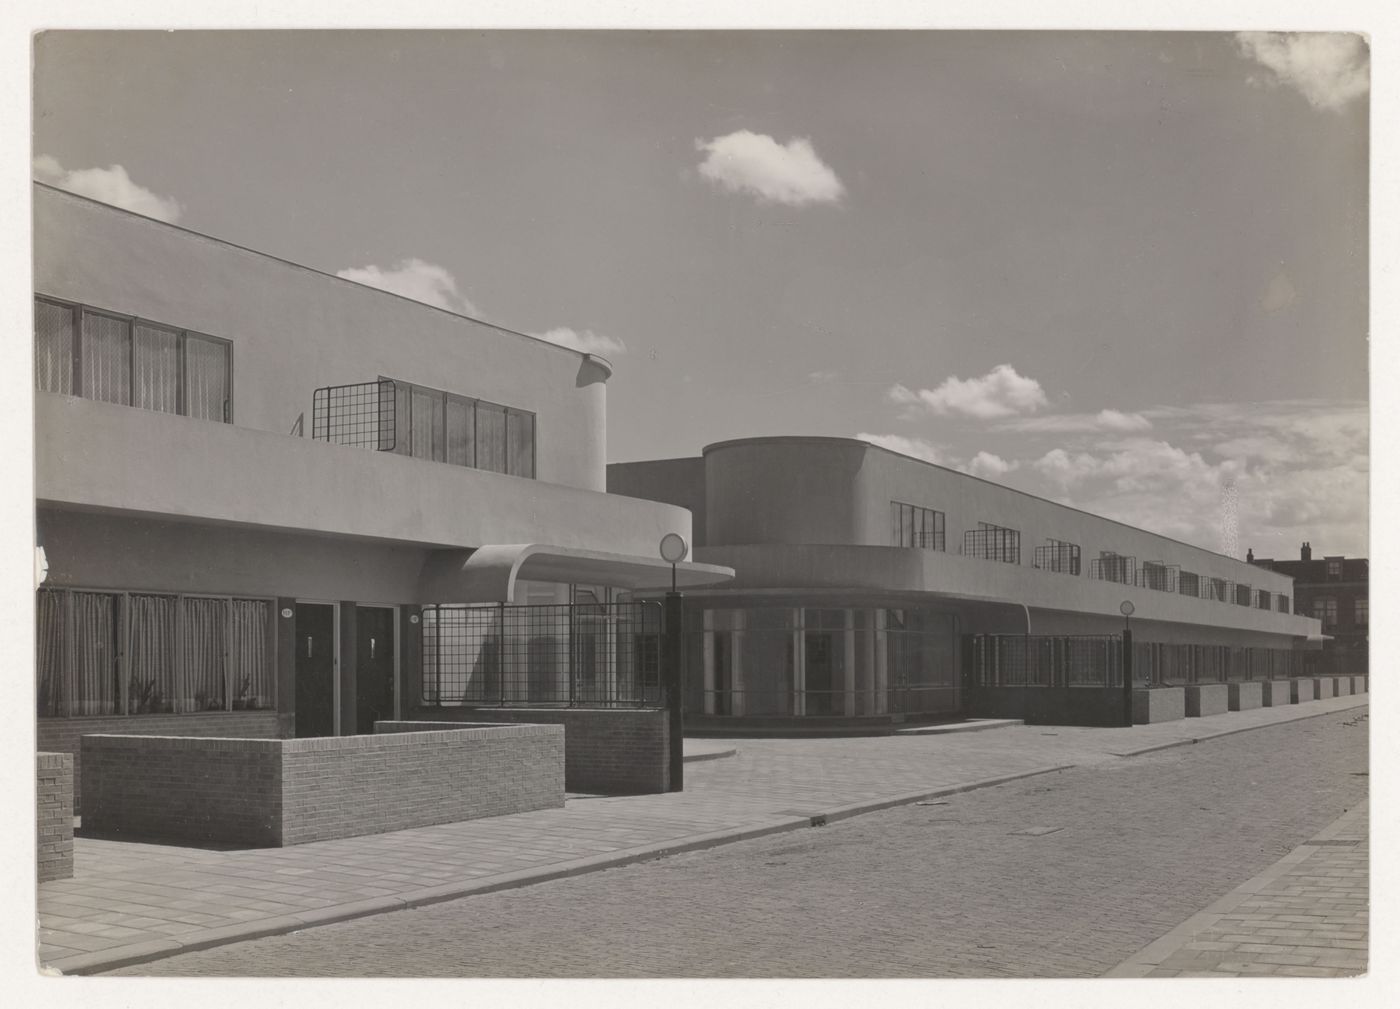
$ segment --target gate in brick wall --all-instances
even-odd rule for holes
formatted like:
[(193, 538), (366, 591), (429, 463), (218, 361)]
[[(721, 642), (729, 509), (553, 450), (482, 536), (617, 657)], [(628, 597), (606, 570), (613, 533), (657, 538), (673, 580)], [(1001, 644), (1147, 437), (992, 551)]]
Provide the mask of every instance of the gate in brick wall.
[(440, 605), (423, 607), (420, 625), (422, 666), (421, 697), (423, 707), (567, 707), (600, 708), (655, 707), (665, 704), (661, 673), (663, 646), (663, 611), (657, 601), (554, 605)]

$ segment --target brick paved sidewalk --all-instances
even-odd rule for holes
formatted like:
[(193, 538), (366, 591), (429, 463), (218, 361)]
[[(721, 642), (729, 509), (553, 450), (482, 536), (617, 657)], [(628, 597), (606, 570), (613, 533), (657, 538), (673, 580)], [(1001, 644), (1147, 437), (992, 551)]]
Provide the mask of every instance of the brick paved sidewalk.
[(1367, 971), (1368, 928), (1368, 805), (1347, 812), (1316, 837), (1107, 973), (1108, 977), (1345, 977)]
[(77, 838), (74, 877), (39, 886), (40, 962), (53, 971), (84, 973), (199, 948), (529, 883), (808, 825), (815, 816), (830, 819), (1072, 766), (1091, 764), (1240, 731), (1366, 706), (1365, 694), (1279, 708), (1265, 708), (1127, 729), (1016, 726), (987, 732), (833, 739), (735, 740), (736, 756), (687, 765), (685, 793), (620, 797), (577, 796), (558, 809), (279, 848), (222, 850)]

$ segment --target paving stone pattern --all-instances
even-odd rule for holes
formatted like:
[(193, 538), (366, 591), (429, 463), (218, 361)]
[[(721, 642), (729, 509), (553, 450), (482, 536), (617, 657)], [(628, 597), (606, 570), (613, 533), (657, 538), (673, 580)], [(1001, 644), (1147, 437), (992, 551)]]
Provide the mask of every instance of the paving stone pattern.
[[(1349, 712), (1287, 723), (1126, 760), (1100, 755), (1078, 768), (713, 849), (180, 955), (118, 970), (131, 975), (1012, 977), (1098, 976), (1186, 920), (1365, 800), (1366, 723)], [(764, 801), (789, 811), (850, 796), (850, 762), (831, 755), (848, 749), (889, 775), (913, 762), (923, 782), (1013, 766), (1013, 755), (1036, 751), (1043, 762), (1059, 760), (1116, 730), (1027, 728), (902, 740), (738, 741), (741, 757), (688, 766), (687, 775), (725, 774), (733, 807)], [(571, 802), (575, 842), (605, 843), (611, 798)], [(249, 876), (275, 902), (288, 876), (267, 874)], [(781, 797), (764, 789), (796, 765), (807, 769)], [(547, 859), (551, 845), (537, 834), (531, 850)], [(501, 825), (502, 850), (522, 836)], [(614, 829), (645, 832), (632, 815)], [(1236, 719), (1280, 709), (1257, 709), (1220, 717)], [(930, 744), (928, 751), (902, 748), (908, 742)]]

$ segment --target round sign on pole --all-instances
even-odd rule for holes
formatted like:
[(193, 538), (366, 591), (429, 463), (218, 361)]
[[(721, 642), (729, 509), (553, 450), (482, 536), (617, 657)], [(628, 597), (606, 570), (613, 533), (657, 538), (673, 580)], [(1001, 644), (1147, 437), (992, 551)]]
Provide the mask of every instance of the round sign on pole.
[(1120, 613), (1126, 617), (1130, 617), (1135, 611), (1134, 604), (1128, 600), (1124, 600), (1120, 605)]
[(684, 537), (676, 533), (668, 533), (660, 540), (660, 556), (668, 563), (675, 564), (684, 560), (688, 552), (688, 545)]

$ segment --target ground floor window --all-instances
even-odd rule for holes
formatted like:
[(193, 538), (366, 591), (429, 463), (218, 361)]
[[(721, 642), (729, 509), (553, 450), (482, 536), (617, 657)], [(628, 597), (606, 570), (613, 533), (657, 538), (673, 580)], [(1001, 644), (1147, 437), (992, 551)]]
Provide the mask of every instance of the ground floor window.
[(689, 615), (687, 629), (687, 708), (696, 714), (760, 717), (862, 716), (954, 710), (958, 686), (954, 619), (950, 614), (921, 609), (755, 607), (696, 611)]
[(91, 591), (80, 589), (42, 589), (37, 596), (37, 639), (38, 713), (40, 717), (143, 714), (268, 709), (275, 707), (275, 637), (272, 600), (156, 593)]

